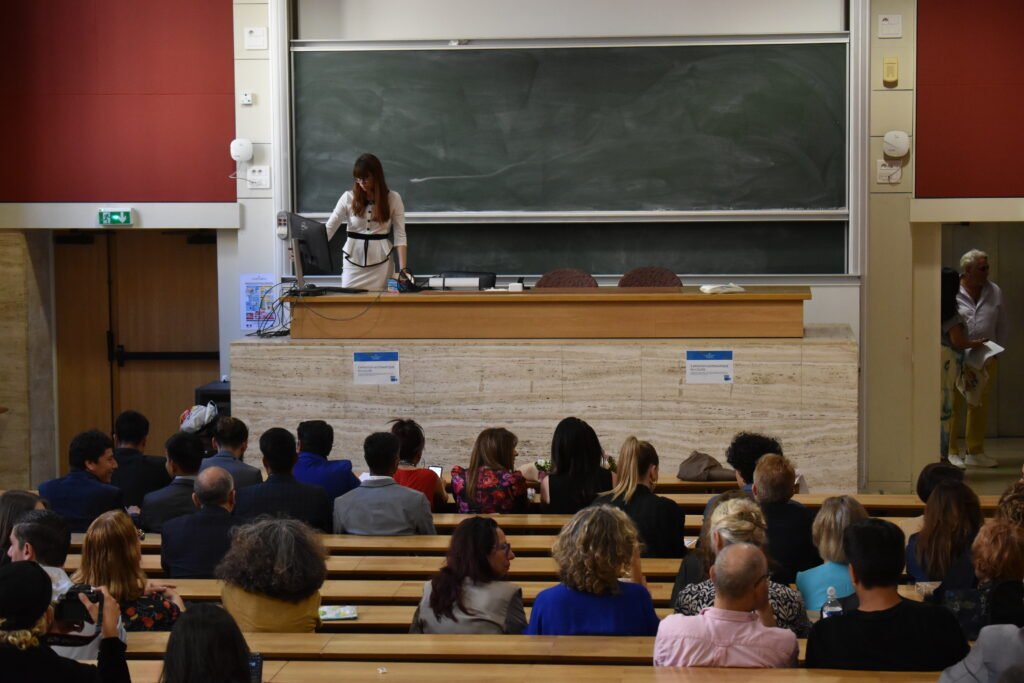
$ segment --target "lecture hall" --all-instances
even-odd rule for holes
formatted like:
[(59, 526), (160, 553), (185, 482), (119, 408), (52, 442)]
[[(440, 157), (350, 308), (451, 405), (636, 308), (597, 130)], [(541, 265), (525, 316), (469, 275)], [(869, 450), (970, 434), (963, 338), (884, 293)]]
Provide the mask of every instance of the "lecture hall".
[(0, 682), (86, 681), (147, 683), (460, 680), (735, 681), (1024, 682), (1024, 238), (1023, 4), (999, 0), (661, 0), (178, 0), (14, 0), (1, 9), (0, 132), (9, 161), (0, 168)]

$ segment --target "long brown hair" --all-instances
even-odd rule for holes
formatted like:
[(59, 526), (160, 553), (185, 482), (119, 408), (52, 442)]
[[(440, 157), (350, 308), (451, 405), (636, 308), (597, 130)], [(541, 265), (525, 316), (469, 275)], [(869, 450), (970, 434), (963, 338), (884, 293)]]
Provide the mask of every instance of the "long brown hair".
[(465, 605), (463, 599), (463, 583), (466, 578), (477, 584), (484, 584), (502, 578), (496, 576), (489, 560), (489, 555), (496, 548), (498, 524), (491, 518), (475, 516), (463, 520), (453, 531), (444, 566), (431, 580), (432, 589), (429, 604), (437, 619), (445, 617), (457, 622), (454, 612), (455, 607), (468, 614), (474, 614)]
[(931, 579), (942, 580), (956, 559), (969, 549), (982, 523), (982, 514), (978, 497), (967, 485), (956, 481), (944, 481), (933, 490), (925, 507), (923, 526), (917, 538), (916, 558)]
[(470, 464), (467, 471), (466, 498), (469, 502), (475, 500), (475, 491), (479, 471), (482, 466), (494, 470), (512, 470), (514, 466), (514, 452), (519, 440), (513, 433), (504, 428), (489, 428), (483, 430), (478, 436), (471, 451)]
[[(353, 177), (359, 179), (372, 178), (374, 196), (372, 200), (374, 206), (372, 218), (382, 223), (388, 221), (390, 217), (389, 190), (384, 175), (382, 165), (378, 158), (366, 152), (358, 157), (353, 168)], [(353, 182), (353, 214), (363, 216), (370, 199), (357, 182)]]
[(141, 567), (141, 547), (135, 526), (125, 511), (115, 510), (100, 515), (89, 526), (82, 545), (81, 564), (79, 570), (71, 577), (73, 582), (107, 587), (112, 597), (122, 602), (132, 602), (142, 596), (147, 578)]

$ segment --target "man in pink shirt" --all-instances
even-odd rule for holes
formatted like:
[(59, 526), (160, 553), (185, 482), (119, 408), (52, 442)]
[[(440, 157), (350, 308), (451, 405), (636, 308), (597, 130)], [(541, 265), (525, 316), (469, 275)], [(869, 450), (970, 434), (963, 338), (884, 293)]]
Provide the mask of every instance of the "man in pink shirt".
[(797, 665), (798, 646), (795, 634), (790, 630), (776, 627), (773, 613), (768, 600), (768, 574), (767, 561), (762, 551), (752, 544), (739, 543), (728, 545), (719, 552), (709, 574), (716, 587), (715, 604), (695, 616), (671, 615), (660, 622), (654, 648), (654, 665), (680, 667), (788, 667)]

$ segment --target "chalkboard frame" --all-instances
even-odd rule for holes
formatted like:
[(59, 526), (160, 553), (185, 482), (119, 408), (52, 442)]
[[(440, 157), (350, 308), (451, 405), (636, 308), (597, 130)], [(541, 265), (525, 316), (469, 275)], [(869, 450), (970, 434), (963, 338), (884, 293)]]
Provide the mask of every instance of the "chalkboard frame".
[[(292, 210), (296, 210), (298, 187), (295, 102), (295, 54), (303, 52), (374, 52), (440, 50), (489, 50), (564, 48), (716, 46), (763, 45), (840, 44), (844, 46), (845, 76), (843, 87), (845, 94), (844, 147), (846, 155), (843, 206), (825, 209), (659, 210), (612, 211), (606, 210), (560, 211), (417, 211), (412, 207), (405, 213), (409, 222), (436, 223), (597, 222), (639, 221), (646, 222), (784, 220), (827, 220), (848, 221), (850, 217), (854, 163), (850, 128), (853, 99), (849, 91), (852, 76), (850, 36), (846, 33), (823, 33), (806, 35), (724, 37), (669, 37), (647, 38), (479, 40), (467, 41), (387, 41), (291, 40), (288, 63), (289, 85), (289, 156), (290, 202)], [(328, 213), (312, 211), (305, 215), (324, 218)]]

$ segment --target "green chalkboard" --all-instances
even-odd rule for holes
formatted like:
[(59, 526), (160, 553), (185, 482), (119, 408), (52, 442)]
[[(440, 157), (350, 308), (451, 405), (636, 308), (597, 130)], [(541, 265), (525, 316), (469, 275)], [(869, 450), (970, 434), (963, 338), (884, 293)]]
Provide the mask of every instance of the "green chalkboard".
[(390, 186), (402, 195), (408, 212), (485, 212), (834, 209), (846, 207), (846, 49), (844, 43), (360, 51), (293, 51), (293, 85), (295, 209), (302, 213), (330, 212), (342, 191), (350, 187), (352, 162), (361, 152), (372, 151), (382, 159)]

